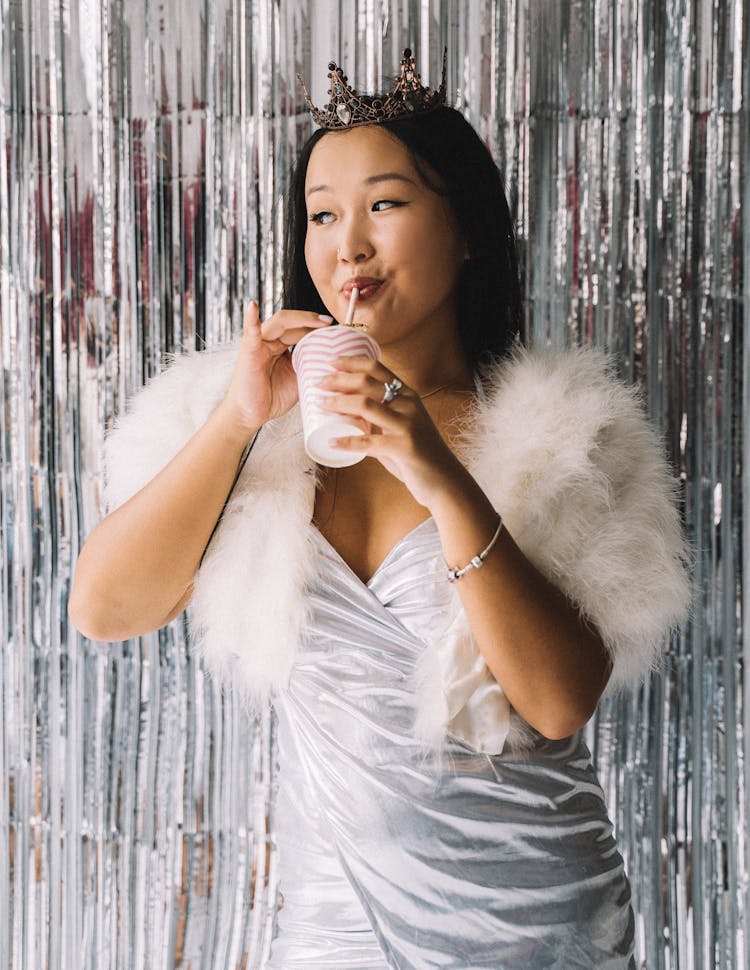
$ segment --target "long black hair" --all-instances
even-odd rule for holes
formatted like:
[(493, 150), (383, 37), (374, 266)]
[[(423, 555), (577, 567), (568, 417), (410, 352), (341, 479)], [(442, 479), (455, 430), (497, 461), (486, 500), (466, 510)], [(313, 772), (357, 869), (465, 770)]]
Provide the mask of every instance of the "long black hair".
[[(457, 299), (459, 330), (464, 350), (471, 365), (475, 369), (505, 355), (521, 331), (521, 297), (515, 235), (501, 175), (489, 152), (474, 129), (458, 110), (444, 106), (429, 113), (388, 122), (380, 125), (406, 146), (424, 183), (448, 199), (470, 254), (460, 272)], [(309, 274), (304, 257), (307, 217), (304, 189), (308, 162), (314, 146), (328, 132), (319, 128), (311, 135), (300, 152), (292, 178), (286, 224), (283, 306), (290, 308), (327, 312)], [(440, 185), (435, 185), (434, 174), (440, 179)]]

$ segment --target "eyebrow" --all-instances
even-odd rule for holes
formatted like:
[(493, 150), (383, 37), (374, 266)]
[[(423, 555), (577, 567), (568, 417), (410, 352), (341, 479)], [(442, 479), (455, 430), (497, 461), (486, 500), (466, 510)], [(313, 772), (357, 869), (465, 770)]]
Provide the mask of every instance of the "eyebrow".
[[(370, 185), (388, 181), (402, 181), (416, 186), (416, 182), (412, 179), (399, 172), (388, 172), (370, 176), (364, 180), (364, 184)], [(305, 195), (308, 197), (316, 192), (327, 190), (331, 190), (331, 186), (324, 184), (320, 184), (310, 188)]]

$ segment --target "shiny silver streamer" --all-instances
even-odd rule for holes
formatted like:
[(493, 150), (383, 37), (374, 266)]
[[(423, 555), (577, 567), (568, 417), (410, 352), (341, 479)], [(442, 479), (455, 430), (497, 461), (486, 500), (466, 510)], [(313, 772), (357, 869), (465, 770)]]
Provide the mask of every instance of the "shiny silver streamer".
[(65, 616), (76, 551), (101, 514), (101, 448), (104, 429), (129, 396), (179, 348), (219, 344), (240, 329), (244, 303), (258, 296), (265, 314), (280, 303), (280, 233), (289, 167), (310, 126), (294, 76), (303, 72), (318, 103), (326, 97), (325, 63), (334, 55), (355, 83), (371, 89), (395, 71), (402, 46), (413, 46), (425, 79), (436, 84), (444, 44), (448, 47), (448, 89), (491, 147), (506, 176), (522, 252), (528, 335), (535, 342), (597, 344), (617, 353), (624, 376), (638, 383), (682, 480), (686, 524), (695, 550), (696, 605), (690, 628), (670, 645), (670, 664), (639, 693), (604, 703), (588, 734), (633, 884), (639, 964), (652, 970), (750, 967), (748, 880), (748, 593), (746, 588), (750, 527), (741, 515), (750, 493), (746, 456), (750, 450), (750, 1), (508, 0), (504, 2), (218, 0), (198, 6), (140, 0), (0, 0), (0, 239), (2, 648), (0, 674), (0, 966), (22, 970), (262, 967), (270, 945), (277, 892), (273, 815), (274, 739), (271, 717), (250, 724), (234, 700), (206, 679), (178, 621), (158, 634), (112, 647), (82, 640)]

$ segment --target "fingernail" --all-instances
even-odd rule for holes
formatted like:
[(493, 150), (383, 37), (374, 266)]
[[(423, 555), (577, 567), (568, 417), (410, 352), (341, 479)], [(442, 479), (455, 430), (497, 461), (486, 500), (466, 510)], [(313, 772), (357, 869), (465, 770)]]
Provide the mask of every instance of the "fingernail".
[(328, 323), (332, 323), (333, 321), (333, 317), (328, 315), (323, 314), (319, 314), (318, 319), (324, 322)]

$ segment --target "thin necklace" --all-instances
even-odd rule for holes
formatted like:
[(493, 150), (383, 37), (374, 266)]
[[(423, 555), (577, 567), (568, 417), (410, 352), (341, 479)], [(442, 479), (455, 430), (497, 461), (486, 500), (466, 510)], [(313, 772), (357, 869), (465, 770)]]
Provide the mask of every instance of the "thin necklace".
[[(423, 400), (437, 393), (442, 390), (455, 386), (459, 386), (459, 382), (453, 382), (451, 383), (442, 385), (422, 395), (419, 395), (420, 399)], [(470, 393), (468, 390), (466, 393)]]

